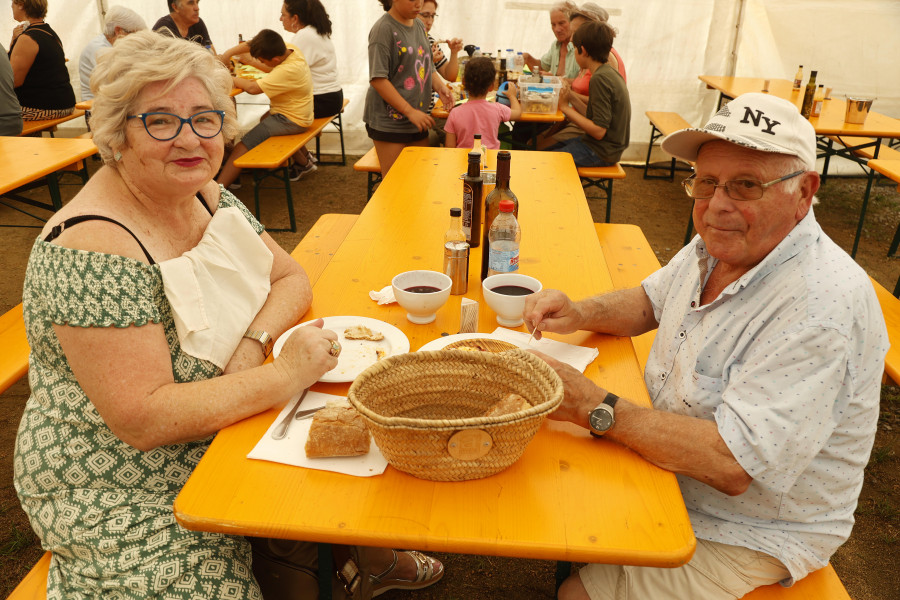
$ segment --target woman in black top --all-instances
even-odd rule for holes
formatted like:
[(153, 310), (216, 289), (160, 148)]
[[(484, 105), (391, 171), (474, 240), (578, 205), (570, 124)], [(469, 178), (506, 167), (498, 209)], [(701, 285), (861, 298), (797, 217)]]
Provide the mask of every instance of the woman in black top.
[(60, 38), (44, 20), (47, 10), (47, 0), (12, 0), (13, 19), (25, 22), (15, 28), (10, 46), (9, 57), (14, 76), (15, 91), (22, 109), (22, 115), (24, 120), (38, 120), (65, 117), (74, 111), (75, 97), (65, 63), (65, 55)]

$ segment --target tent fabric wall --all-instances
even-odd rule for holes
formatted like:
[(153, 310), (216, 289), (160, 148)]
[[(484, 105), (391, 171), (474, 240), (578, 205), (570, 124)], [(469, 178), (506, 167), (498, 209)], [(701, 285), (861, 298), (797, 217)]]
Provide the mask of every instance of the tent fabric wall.
[[(623, 160), (643, 161), (650, 132), (645, 110), (675, 111), (696, 126), (704, 122), (714, 110), (717, 95), (696, 79), (701, 73), (791, 79), (799, 63), (804, 65), (805, 75), (817, 68), (820, 82), (834, 87), (834, 94), (857, 94), (876, 97), (874, 110), (900, 118), (900, 73), (894, 63), (900, 47), (900, 3), (895, 0), (616, 0), (615, 4), (600, 2), (611, 14), (610, 23), (619, 31), (615, 45), (627, 65), (632, 106), (631, 145)], [(439, 38), (460, 37), (491, 52), (509, 48), (542, 56), (553, 40), (547, 10), (520, 8), (537, 4), (502, 0), (441, 0), (433, 33)], [(361, 154), (371, 146), (362, 122), (363, 103), (368, 86), (367, 41), (369, 28), (384, 12), (377, 0), (323, 0), (334, 24), (333, 40), (338, 54), (339, 73), (345, 96), (350, 100), (343, 119), (349, 152)], [(166, 12), (165, 0), (50, 0), (47, 20), (62, 37), (76, 91), (78, 58), (84, 45), (101, 31), (101, 13), (117, 3), (135, 10), (151, 25)], [(216, 49), (221, 52), (237, 42), (239, 32), (246, 40), (264, 27), (281, 32), (279, 1), (203, 0), (199, 7)], [(249, 128), (264, 110), (265, 98), (242, 95), (237, 98), (242, 126)], [(14, 24), (8, 14), (0, 26), (0, 36), (7, 44)], [(336, 148), (336, 135), (323, 138), (325, 150)]]

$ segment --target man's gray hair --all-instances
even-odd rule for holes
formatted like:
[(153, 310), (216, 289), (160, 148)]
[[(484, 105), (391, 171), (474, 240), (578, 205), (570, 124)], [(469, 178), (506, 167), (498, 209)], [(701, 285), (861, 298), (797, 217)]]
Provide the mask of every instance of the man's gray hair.
[(126, 7), (115, 5), (117, 6), (110, 7), (106, 14), (104, 34), (108, 37), (114, 37), (116, 26), (127, 33), (133, 33), (139, 31), (148, 29), (148, 26), (142, 17), (134, 11)]

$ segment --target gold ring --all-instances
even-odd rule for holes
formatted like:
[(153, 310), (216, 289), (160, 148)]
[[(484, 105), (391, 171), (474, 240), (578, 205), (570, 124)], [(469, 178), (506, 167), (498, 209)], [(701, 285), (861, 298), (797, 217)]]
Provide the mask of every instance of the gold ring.
[(331, 348), (329, 351), (330, 355), (336, 358), (340, 355), (342, 349), (339, 343), (335, 341), (331, 341)]

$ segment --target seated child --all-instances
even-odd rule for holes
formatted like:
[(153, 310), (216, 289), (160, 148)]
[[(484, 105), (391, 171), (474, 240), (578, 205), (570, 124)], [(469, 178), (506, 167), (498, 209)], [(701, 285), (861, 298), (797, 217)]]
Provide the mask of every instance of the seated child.
[(463, 76), (463, 82), (469, 98), (467, 102), (455, 107), (450, 112), (445, 127), (446, 135), (445, 147), (472, 148), (474, 141), (474, 135), (478, 133), (482, 134), (482, 143), (485, 148), (499, 149), (498, 129), (501, 123), (518, 118), (521, 114), (521, 107), (517, 97), (517, 88), (511, 81), (505, 93), (510, 102), (510, 106), (495, 102), (485, 101), (486, 94), (494, 87), (496, 72), (492, 60), (486, 57), (472, 58), (467, 64)]
[[(239, 185), (230, 186), (239, 177), (241, 169), (234, 166), (234, 161), (271, 136), (299, 134), (305, 131), (313, 123), (313, 91), (310, 69), (303, 55), (295, 46), (285, 43), (281, 35), (272, 30), (264, 29), (248, 42), (241, 43), (227, 51), (223, 56), (226, 62), (234, 55), (246, 52), (272, 70), (257, 81), (233, 76), (233, 85), (250, 94), (266, 93), (270, 100), (270, 109), (256, 126), (244, 135), (241, 141), (234, 148), (219, 174), (216, 181), (235, 190)], [(295, 163), (291, 169), (291, 180), (296, 180), (317, 168), (306, 150), (303, 148), (293, 156)]]
[(609, 55), (616, 32), (606, 22), (590, 22), (582, 25), (574, 32), (572, 40), (576, 53), (575, 58), (580, 67), (591, 71), (587, 109), (584, 116), (568, 104), (568, 89), (564, 87), (560, 92), (559, 105), (568, 120), (582, 129), (586, 134), (551, 146), (548, 150), (572, 153), (576, 166), (583, 167), (609, 166), (617, 163), (629, 143), (631, 110), (629, 94), (624, 80), (608, 62)]

